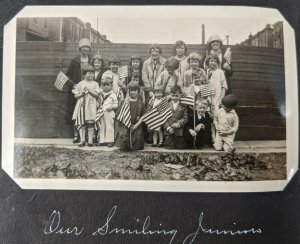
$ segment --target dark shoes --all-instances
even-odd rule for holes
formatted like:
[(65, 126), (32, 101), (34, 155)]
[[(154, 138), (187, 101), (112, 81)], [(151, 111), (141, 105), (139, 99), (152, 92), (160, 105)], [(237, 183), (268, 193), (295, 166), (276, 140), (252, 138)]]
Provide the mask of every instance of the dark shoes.
[(89, 141), (88, 145), (89, 147), (93, 147), (93, 143), (90, 143)]
[(78, 136), (74, 136), (73, 141), (74, 144), (79, 142), (80, 140)]
[(114, 143), (109, 143), (108, 142), (107, 147), (113, 147), (114, 145)]
[(84, 147), (85, 146), (85, 142), (82, 142), (78, 144), (78, 147)]
[(153, 142), (152, 147), (157, 147), (159, 145), (155, 143), (154, 144)]
[(159, 149), (160, 148), (164, 147), (163, 142), (160, 142), (158, 145)]

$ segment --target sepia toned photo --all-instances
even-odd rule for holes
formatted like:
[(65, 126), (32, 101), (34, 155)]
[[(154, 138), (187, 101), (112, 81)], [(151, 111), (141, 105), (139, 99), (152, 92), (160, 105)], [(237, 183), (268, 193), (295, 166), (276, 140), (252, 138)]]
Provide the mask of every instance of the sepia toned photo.
[[(10, 144), (1, 149), (12, 161), (4, 160), (2, 166), (23, 188), (180, 191), (250, 191), (281, 190), (297, 170), (298, 146), (298, 123), (297, 80), (293, 30), (277, 10), (245, 7), (137, 7), (97, 7), (91, 13), (86, 5), (81, 13), (76, 9), (65, 11), (62, 7), (25, 8), (24, 12), (18, 15), (4, 35), (4, 59), (9, 54), (3, 68), (4, 74), (3, 83), (13, 83), (4, 85), (4, 107), (8, 120), (3, 123), (3, 130), (8, 136)], [(253, 184), (253, 188), (247, 186), (243, 183)]]

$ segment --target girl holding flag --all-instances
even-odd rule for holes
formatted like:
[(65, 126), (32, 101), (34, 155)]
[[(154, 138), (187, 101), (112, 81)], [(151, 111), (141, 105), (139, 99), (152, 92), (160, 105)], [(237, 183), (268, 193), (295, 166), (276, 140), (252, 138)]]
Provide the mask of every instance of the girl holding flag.
[(97, 110), (97, 101), (99, 89), (99, 86), (97, 82), (93, 80), (94, 78), (94, 68), (90, 65), (86, 65), (82, 71), (83, 76), (84, 74), (85, 79), (81, 81), (76, 85), (72, 91), (74, 94), (77, 101), (73, 114), (72, 119), (75, 120), (75, 127), (79, 132), (81, 141), (80, 142), (79, 147), (85, 146), (85, 132), (87, 126), (88, 132), (88, 146), (93, 146), (94, 126)]
[(144, 107), (142, 99), (139, 95), (139, 90), (140, 88), (138, 84), (134, 82), (130, 82), (127, 87), (128, 91), (128, 95), (124, 101), (117, 118), (119, 122), (118, 135), (116, 141), (116, 145), (119, 149), (124, 150), (140, 150), (144, 149), (144, 134), (142, 126), (136, 122), (138, 122), (142, 116), (144, 112)]

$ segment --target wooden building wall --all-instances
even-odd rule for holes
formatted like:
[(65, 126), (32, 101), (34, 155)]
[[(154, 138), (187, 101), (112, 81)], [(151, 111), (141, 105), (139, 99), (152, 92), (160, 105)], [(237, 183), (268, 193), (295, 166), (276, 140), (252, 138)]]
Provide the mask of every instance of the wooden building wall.
[[(15, 137), (45, 138), (70, 137), (71, 133), (71, 128), (65, 125), (64, 116), (66, 108), (66, 92), (60, 92), (53, 87), (56, 76), (60, 70), (66, 71), (72, 58), (78, 54), (78, 44), (72, 43), (28, 42), (18, 42), (16, 50), (16, 76)], [(284, 54), (282, 49), (254, 47), (231, 46), (232, 54), (232, 63), (234, 74), (230, 80), (233, 92), (239, 99), (239, 104), (236, 110), (240, 119), (240, 126), (237, 136), (237, 140), (280, 140), (286, 138), (285, 121), (285, 97)], [(119, 54), (123, 65), (127, 64), (132, 54), (136, 53), (141, 55), (144, 60), (149, 57), (148, 44), (122, 44), (103, 43), (92, 45), (92, 54), (99, 52), (103, 55), (105, 60), (113, 53)], [(173, 45), (164, 43), (162, 56), (168, 57), (173, 55)], [(204, 54), (206, 46), (202, 45), (188, 45), (189, 52), (196, 51)]]

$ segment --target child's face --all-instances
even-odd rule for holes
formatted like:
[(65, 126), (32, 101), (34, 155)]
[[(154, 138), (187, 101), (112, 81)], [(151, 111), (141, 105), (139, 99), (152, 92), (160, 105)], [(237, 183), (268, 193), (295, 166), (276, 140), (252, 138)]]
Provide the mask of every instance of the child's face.
[(180, 97), (180, 93), (178, 92), (174, 93), (171, 93), (171, 97), (173, 102), (177, 103), (179, 101)]
[(139, 78), (136, 77), (132, 77), (131, 79), (131, 83), (132, 82), (136, 84), (139, 84)]
[(112, 72), (117, 73), (118, 72), (119, 64), (120, 63), (115, 62), (111, 62), (110, 64), (110, 68)]
[(223, 109), (227, 112), (229, 112), (234, 108), (228, 107), (226, 107), (226, 106), (222, 104)]
[(101, 60), (96, 59), (94, 62), (94, 66), (95, 70), (100, 70), (102, 65), (102, 64)]
[(138, 89), (130, 89), (129, 92), (130, 97), (134, 99), (137, 98), (138, 94)]
[(212, 58), (209, 60), (209, 67), (212, 69), (217, 69), (218, 64), (216, 59)]
[(152, 48), (151, 51), (151, 55), (152, 59), (157, 60), (159, 57), (159, 49), (157, 48)]
[(169, 74), (172, 75), (174, 74), (175, 69), (172, 67), (166, 66), (166, 68)]
[(112, 83), (111, 83), (105, 82), (107, 83), (102, 84), (102, 88), (104, 92), (110, 92), (112, 89)]
[(180, 45), (182, 46), (177, 46), (176, 49), (176, 54), (177, 56), (182, 57), (184, 55), (185, 49), (184, 45)]
[(198, 68), (199, 66), (199, 60), (195, 59), (192, 59), (190, 63), (191, 68), (194, 69)]
[(222, 44), (218, 41), (214, 41), (212, 42), (211, 43), (211, 48), (214, 50), (216, 50), (220, 49), (221, 45)]
[(140, 60), (136, 59), (138, 60), (132, 60), (132, 65), (133, 69), (139, 69), (140, 65)]
[(85, 76), (85, 79), (89, 81), (92, 81), (94, 78), (94, 72), (90, 71), (88, 71)]
[(194, 77), (193, 75), (193, 80), (194, 84), (198, 86), (202, 84), (204, 84), (204, 77), (201, 75), (195, 75)]
[(88, 54), (90, 51), (90, 47), (88, 46), (84, 46), (80, 48), (80, 53), (84, 56), (88, 55)]
[(162, 91), (154, 91), (154, 94), (155, 98), (159, 98), (158, 99), (162, 98), (163, 94)]
[(196, 109), (197, 113), (201, 115), (203, 115), (207, 110), (207, 105), (205, 104), (199, 103), (198, 105), (197, 103)]

